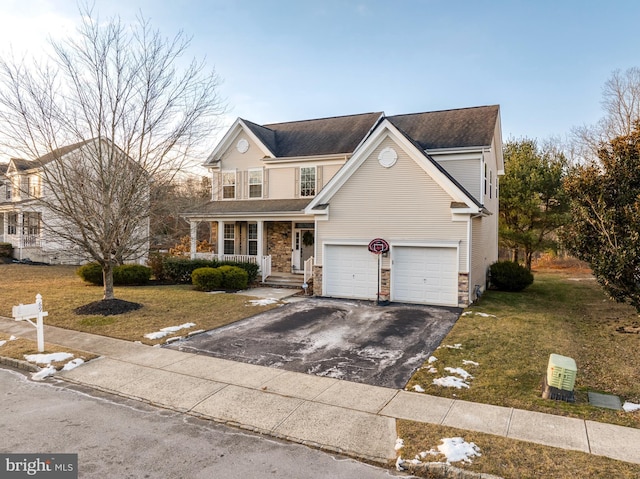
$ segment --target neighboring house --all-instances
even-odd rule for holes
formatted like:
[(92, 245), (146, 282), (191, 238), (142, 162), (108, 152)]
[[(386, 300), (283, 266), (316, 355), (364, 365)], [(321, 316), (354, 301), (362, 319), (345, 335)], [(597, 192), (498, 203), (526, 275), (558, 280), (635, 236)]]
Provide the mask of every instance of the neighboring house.
[[(391, 116), (374, 113), (274, 124), (260, 125), (238, 118), (204, 164), (212, 172), (212, 200), (200, 209), (184, 213), (194, 231), (200, 221), (212, 223), (212, 241), (219, 256), (254, 259), (262, 265), (263, 278), (269, 274), (305, 272), (305, 281), (312, 276), (315, 296), (376, 300), (379, 290), (389, 295), (391, 301), (463, 307), (473, 301), (486, 286), (488, 266), (498, 259), (498, 176), (504, 173), (499, 106), (479, 107)], [(368, 251), (369, 241), (382, 237), (391, 247), (380, 259)], [(192, 236), (192, 257), (196, 257), (195, 240)]]
[[(95, 145), (94, 140), (88, 140), (57, 149), (39, 158), (32, 160), (12, 158), (9, 163), (0, 165), (0, 242), (12, 243), (14, 250), (14, 258), (21, 260), (27, 259), (33, 261), (55, 264), (80, 264), (88, 260), (87, 255), (78, 246), (55, 234), (55, 229), (67, 229), (65, 221), (43, 204), (43, 200), (52, 198), (52, 187), (47, 182), (44, 168), (57, 168), (61, 165), (69, 165), (68, 177), (84, 168), (78, 163), (84, 161), (85, 156)], [(149, 230), (148, 219), (141, 221), (137, 231), (147, 239)], [(112, 146), (104, 140), (103, 145)], [(85, 171), (92, 169), (88, 167)]]

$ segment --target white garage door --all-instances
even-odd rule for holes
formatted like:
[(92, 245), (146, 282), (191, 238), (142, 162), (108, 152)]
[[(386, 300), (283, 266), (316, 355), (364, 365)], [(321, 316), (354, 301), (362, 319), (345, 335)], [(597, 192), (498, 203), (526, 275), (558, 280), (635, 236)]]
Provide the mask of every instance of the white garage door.
[(325, 289), (323, 295), (333, 297), (375, 300), (377, 296), (378, 264), (376, 255), (369, 252), (366, 245), (326, 245), (324, 253), (324, 262), (323, 273)]
[(392, 301), (426, 304), (457, 306), (458, 302), (458, 294), (457, 249), (444, 247), (394, 247), (392, 251)]

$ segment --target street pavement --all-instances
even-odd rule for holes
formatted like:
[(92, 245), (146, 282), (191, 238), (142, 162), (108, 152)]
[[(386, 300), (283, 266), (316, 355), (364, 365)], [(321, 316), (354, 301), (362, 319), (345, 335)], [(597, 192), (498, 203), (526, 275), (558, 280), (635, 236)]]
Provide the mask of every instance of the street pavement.
[(269, 438), (173, 411), (54, 379), (41, 382), (31, 381), (22, 373), (0, 368), (0, 425), (2, 432), (1, 453), (78, 454), (78, 478), (149, 478), (176, 479), (189, 478), (262, 479), (266, 477), (300, 479), (351, 479), (356, 478), (387, 479), (395, 474), (391, 471), (289, 442)]
[[(102, 357), (69, 371), (56, 374), (61, 379), (165, 408), (267, 435), (378, 463), (395, 461), (396, 419), (407, 419), (430, 424), (438, 424), (603, 456), (639, 464), (640, 429), (619, 426), (529, 411), (438, 397), (396, 389), (374, 386), (199, 355), (46, 326), (45, 337), (48, 342), (96, 353)], [(35, 333), (30, 325), (0, 318), (0, 332), (30, 338)]]

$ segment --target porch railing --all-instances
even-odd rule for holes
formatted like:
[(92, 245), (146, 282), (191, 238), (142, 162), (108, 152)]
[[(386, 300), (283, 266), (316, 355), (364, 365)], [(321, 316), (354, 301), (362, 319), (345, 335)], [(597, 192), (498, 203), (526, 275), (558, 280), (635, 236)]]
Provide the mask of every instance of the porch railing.
[(313, 271), (314, 257), (312, 256), (307, 259), (304, 263), (304, 283), (308, 283), (308, 280), (312, 277), (313, 273)]
[(271, 255), (267, 255), (269, 256), (263, 256), (262, 259), (261, 265), (262, 281), (264, 282), (269, 275), (270, 277), (272, 270), (272, 266), (271, 262), (272, 258)]

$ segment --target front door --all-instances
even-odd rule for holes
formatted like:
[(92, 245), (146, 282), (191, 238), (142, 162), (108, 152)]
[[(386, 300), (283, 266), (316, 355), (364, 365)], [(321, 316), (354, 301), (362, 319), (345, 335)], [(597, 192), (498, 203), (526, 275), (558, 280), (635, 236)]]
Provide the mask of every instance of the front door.
[(295, 228), (294, 230), (292, 250), (292, 265), (294, 273), (304, 270), (304, 262), (313, 256), (314, 248), (314, 229)]

